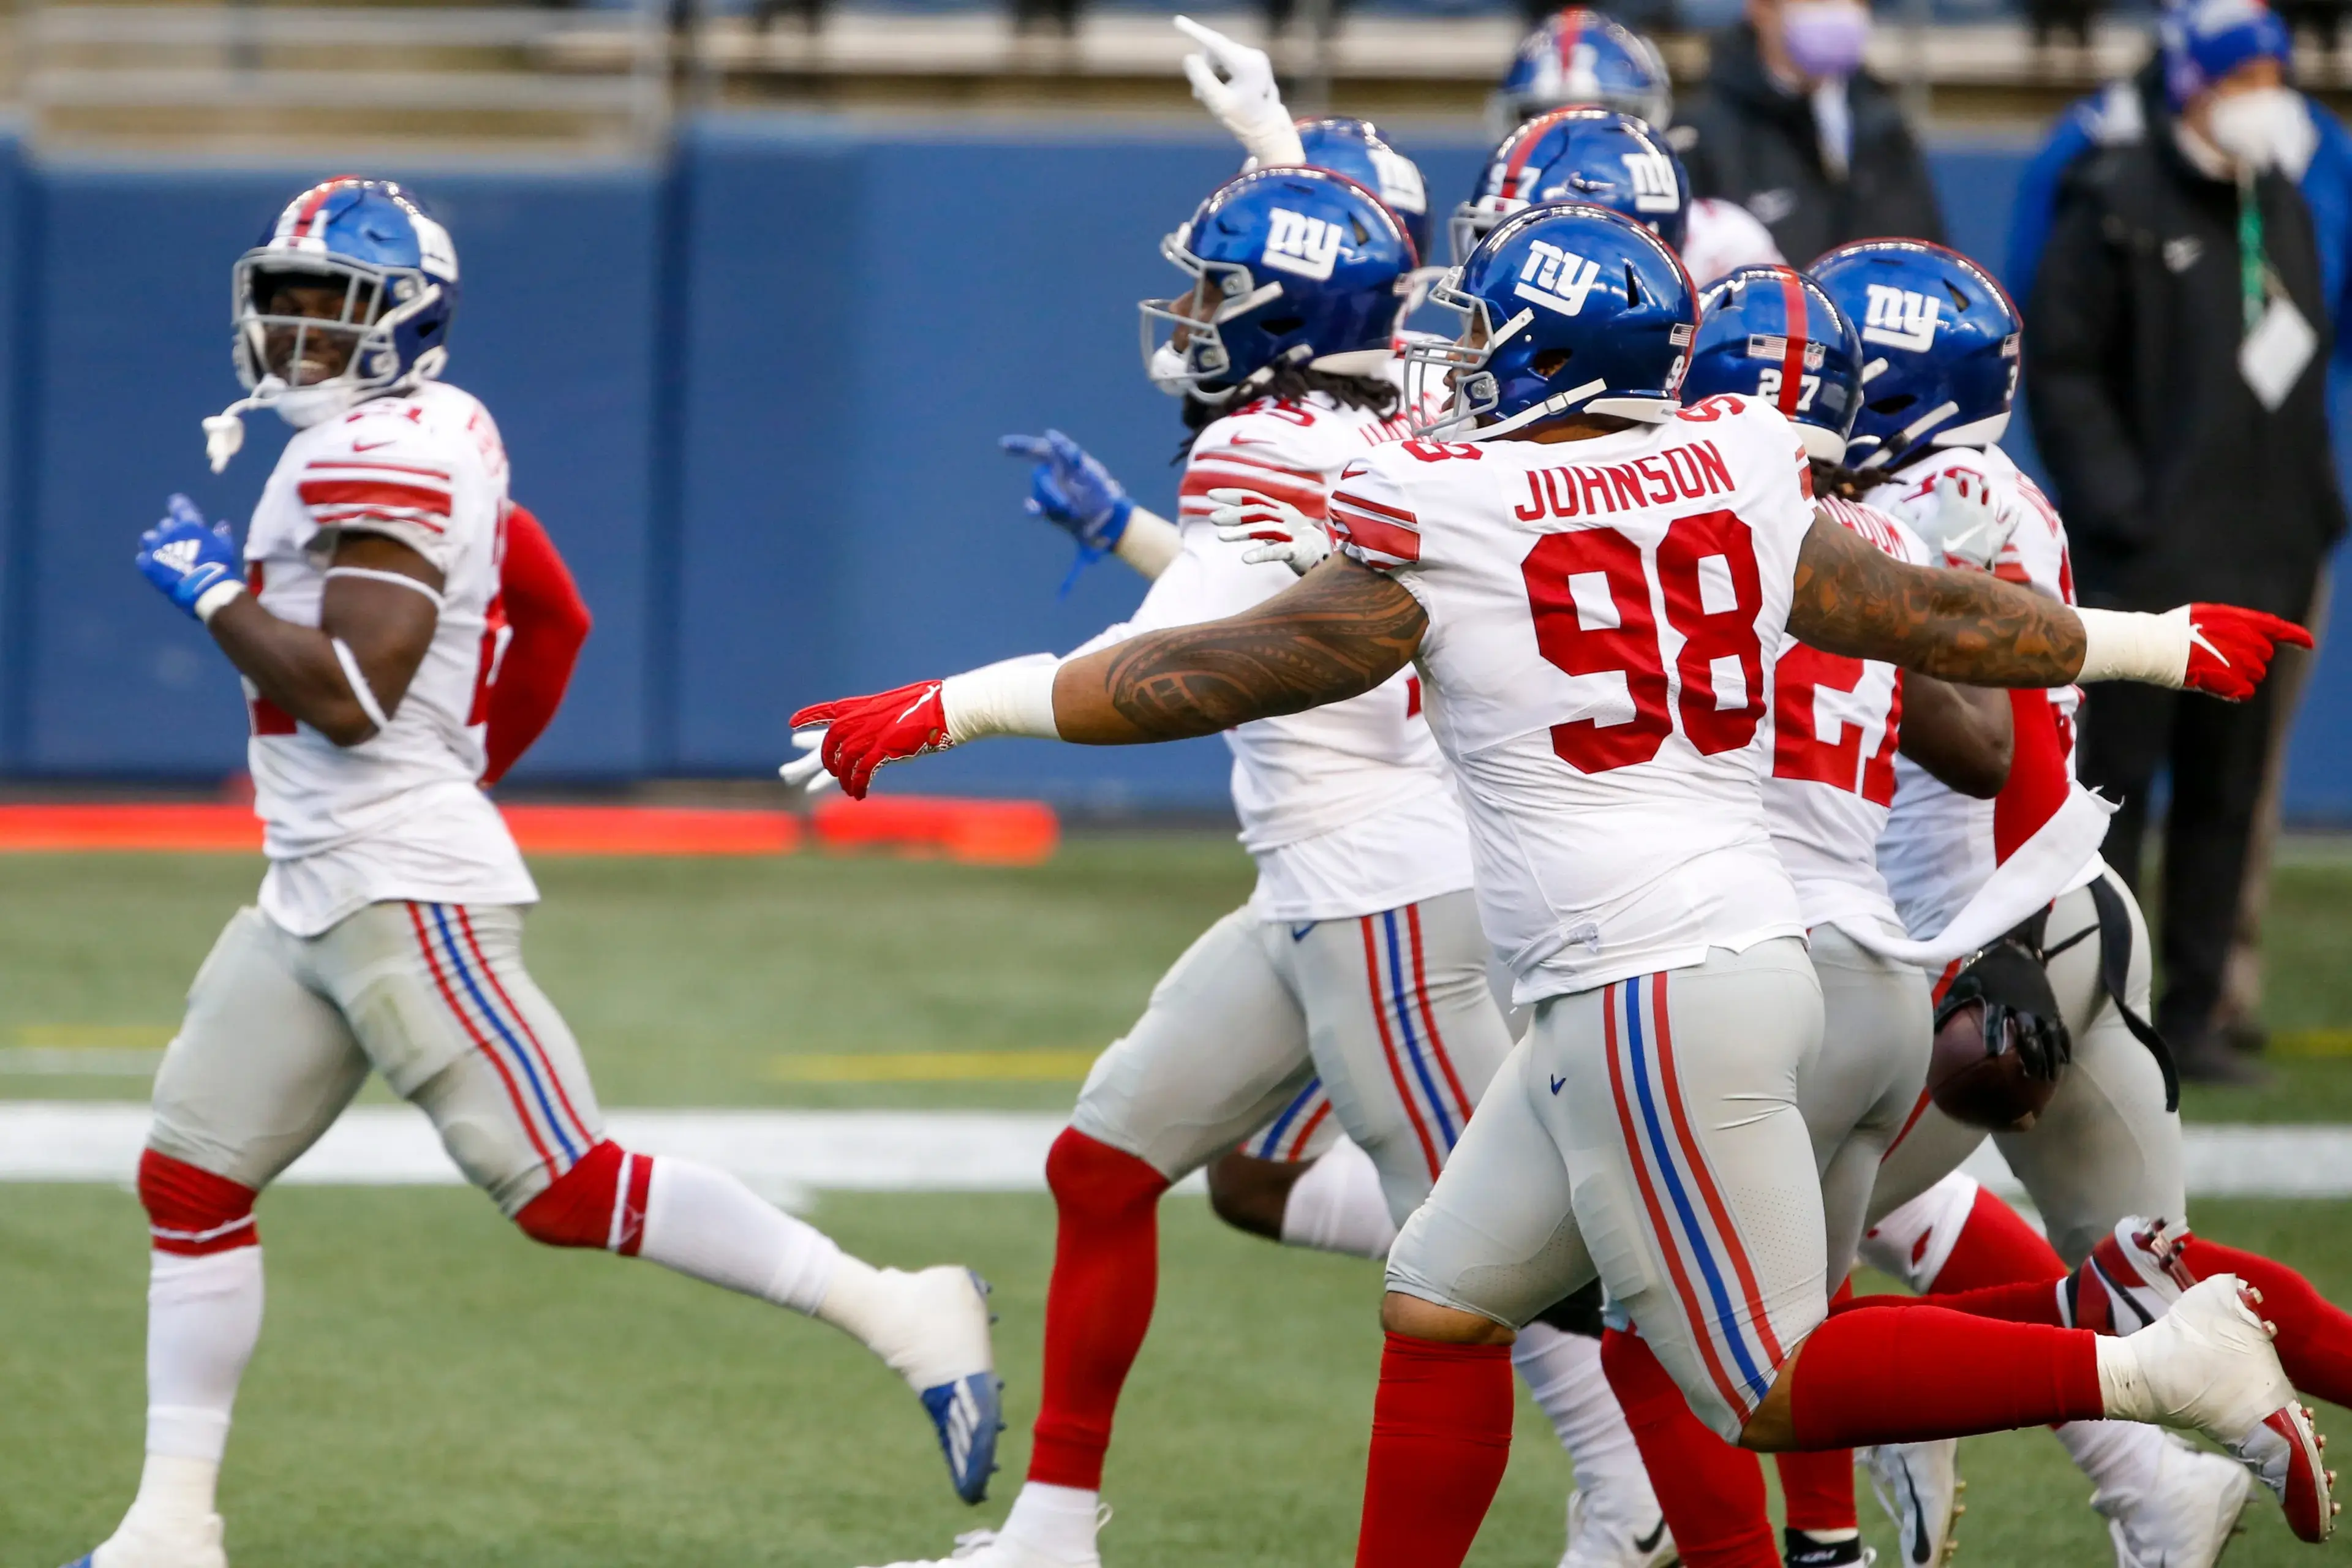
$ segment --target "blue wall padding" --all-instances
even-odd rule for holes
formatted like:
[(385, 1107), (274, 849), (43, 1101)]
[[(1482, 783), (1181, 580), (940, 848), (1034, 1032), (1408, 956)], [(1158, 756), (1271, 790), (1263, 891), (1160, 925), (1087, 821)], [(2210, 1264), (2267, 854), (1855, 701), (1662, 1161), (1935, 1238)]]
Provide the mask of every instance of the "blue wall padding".
[[(1116, 561), (1097, 564), (1057, 597), (1072, 555), (1065, 535), (1022, 514), (1025, 468), (996, 451), (999, 434), (1058, 426), (1089, 446), (1155, 510), (1173, 508), (1178, 411), (1140, 376), (1135, 301), (1180, 286), (1157, 243), (1237, 161), (1223, 138), (1108, 126), (948, 131), (782, 115), (730, 117), (691, 127), (661, 169), (407, 171), (447, 220), (460, 249), (465, 290), (449, 377), (490, 404), (514, 460), (514, 493), (549, 522), (598, 618), (566, 710), (517, 776), (541, 780), (763, 773), (787, 754), (786, 719), (800, 703), (1079, 642), (1132, 609), (1143, 585)], [(285, 435), (272, 416), (250, 420), (248, 447), (225, 477), (205, 473), (197, 421), (236, 395), (226, 355), (227, 268), (280, 202), (324, 170), (132, 171), (33, 162), (0, 144), (0, 247), (13, 307), (1, 312), (0, 769), (51, 776), (210, 776), (240, 765), (243, 721), (234, 679), (197, 627), (171, 612), (130, 570), (132, 542), (174, 488), (241, 520)], [(1124, 750), (996, 743), (911, 765), (886, 788), (1031, 794), (1092, 805), (1216, 806), (1224, 797), (1225, 749), (1202, 742)], [(2299, 734), (2290, 806), (2302, 815), (2352, 816), (2352, 652), (2331, 656)], [(1956, 245), (2000, 257), (2021, 151), (1958, 147), (1934, 155)], [(1408, 142), (1428, 174), (1442, 252), (1445, 214), (1471, 187), (1484, 147)]]

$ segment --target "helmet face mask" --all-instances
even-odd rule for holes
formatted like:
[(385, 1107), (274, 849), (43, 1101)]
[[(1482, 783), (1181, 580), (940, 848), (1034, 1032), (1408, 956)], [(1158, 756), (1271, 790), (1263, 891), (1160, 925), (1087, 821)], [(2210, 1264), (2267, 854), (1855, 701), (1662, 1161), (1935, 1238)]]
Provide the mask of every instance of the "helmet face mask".
[(282, 212), (259, 244), (238, 259), (232, 275), (233, 359), (249, 406), (272, 407), (295, 425), (312, 424), (369, 398), (433, 378), (446, 361), (446, 331), (457, 301), (457, 264), (446, 232), (399, 186), (384, 182), (337, 178), (306, 192)]
[(1214, 192), (1192, 218), (1162, 242), (1162, 255), (1194, 284), (1184, 297), (1139, 301), (1142, 354), (1153, 384), (1210, 404), (1223, 404), (1257, 388), (1286, 365), (1345, 375), (1376, 375), (1388, 363), (1404, 283), (1417, 260), (1412, 242), (1394, 213), (1373, 194), (1339, 174), (1313, 167), (1288, 167), (1246, 173)]

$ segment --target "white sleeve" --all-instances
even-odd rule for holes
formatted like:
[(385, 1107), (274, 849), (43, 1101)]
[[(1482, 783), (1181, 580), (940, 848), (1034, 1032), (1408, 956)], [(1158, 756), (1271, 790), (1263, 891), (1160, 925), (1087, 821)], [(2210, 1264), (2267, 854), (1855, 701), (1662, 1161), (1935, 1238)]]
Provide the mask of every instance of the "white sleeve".
[(314, 451), (296, 480), (299, 497), (314, 525), (322, 531), (378, 533), (407, 545), (446, 574), (456, 558), (458, 542), (453, 538), (453, 496), (459, 458), (442, 439), (396, 411), (362, 412), (341, 422), (333, 442)]

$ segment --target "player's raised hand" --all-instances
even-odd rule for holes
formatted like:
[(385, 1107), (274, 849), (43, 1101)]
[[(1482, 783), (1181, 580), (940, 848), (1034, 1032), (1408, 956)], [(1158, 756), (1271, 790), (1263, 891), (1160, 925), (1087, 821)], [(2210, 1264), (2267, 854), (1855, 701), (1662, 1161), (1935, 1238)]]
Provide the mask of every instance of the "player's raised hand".
[(1109, 552), (1123, 534), (1135, 504), (1108, 468), (1066, 434), (1050, 428), (1041, 437), (1011, 434), (999, 439), (1002, 450), (1032, 460), (1031, 496), (1024, 503), (1024, 510), (1066, 530), (1093, 556)]
[(1216, 507), (1208, 516), (1221, 541), (1230, 543), (1255, 542), (1242, 559), (1250, 564), (1279, 561), (1302, 577), (1328, 553), (1331, 541), (1324, 525), (1286, 502), (1242, 489), (1213, 489), (1205, 495)]
[(2300, 626), (2266, 613), (2226, 605), (2198, 603), (2178, 607), (2163, 615), (2085, 609), (2076, 611), (2084, 631), (2084, 651), (2077, 679), (2084, 682), (2120, 679), (2199, 692), (2238, 702), (2251, 698), (2265, 677), (2279, 646), (2312, 647), (2312, 636)]
[(1296, 165), (1307, 161), (1297, 131), (1281, 98), (1270, 58), (1265, 51), (1242, 44), (1184, 16), (1177, 16), (1173, 25), (1200, 46), (1199, 52), (1186, 55), (1182, 63), (1195, 97), (1241, 142), (1246, 152), (1263, 166)]
[(210, 526), (188, 497), (175, 493), (168, 499), (166, 517), (142, 533), (134, 563), (146, 579), (191, 616), (205, 621), (222, 604), (244, 592), (237, 551), (226, 521)]
[(1928, 507), (1920, 510), (1914, 525), (1924, 540), (1942, 553), (1948, 563), (1990, 570), (2015, 530), (2015, 518), (1998, 509), (1986, 476), (1968, 468), (1953, 468), (1937, 477)]
[(2190, 639), (2181, 684), (2187, 689), (2241, 702), (2252, 697), (2265, 676), (2279, 645), (2312, 648), (2313, 637), (2304, 627), (2266, 613), (2223, 605), (2194, 604), (2186, 607)]
[[(819, 703), (797, 711), (790, 721), (793, 729), (824, 727), (814, 755), (851, 798), (865, 799), (875, 770), (885, 763), (940, 750), (950, 744), (940, 697), (942, 682), (929, 679), (880, 693)], [(789, 781), (806, 759), (783, 770)]]

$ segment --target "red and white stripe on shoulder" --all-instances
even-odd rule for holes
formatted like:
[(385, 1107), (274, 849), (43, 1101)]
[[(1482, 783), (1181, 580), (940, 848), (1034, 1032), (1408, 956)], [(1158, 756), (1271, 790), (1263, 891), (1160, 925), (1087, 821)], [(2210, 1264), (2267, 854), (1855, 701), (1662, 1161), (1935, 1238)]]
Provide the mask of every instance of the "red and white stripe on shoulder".
[(1286, 466), (1222, 447), (1194, 450), (1180, 484), (1180, 517), (1205, 517), (1217, 505), (1207, 499), (1209, 489), (1240, 489), (1291, 506), (1308, 517), (1319, 520), (1325, 516), (1327, 481), (1323, 476), (1312, 470)]
[(298, 485), (299, 497), (320, 526), (340, 525), (365, 517), (413, 523), (438, 533), (447, 529), (451, 504), (450, 470), (425, 463), (348, 457), (324, 457), (309, 462)]
[(1339, 489), (1330, 496), (1328, 522), (1341, 547), (1368, 565), (1394, 566), (1416, 563), (1420, 559), (1421, 542), (1418, 520), (1411, 511)]

